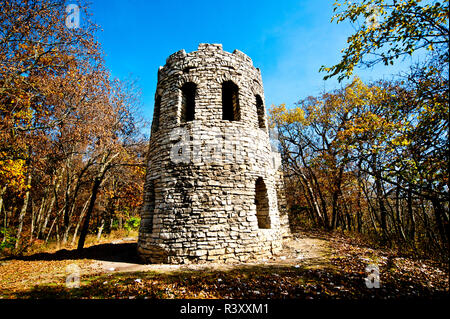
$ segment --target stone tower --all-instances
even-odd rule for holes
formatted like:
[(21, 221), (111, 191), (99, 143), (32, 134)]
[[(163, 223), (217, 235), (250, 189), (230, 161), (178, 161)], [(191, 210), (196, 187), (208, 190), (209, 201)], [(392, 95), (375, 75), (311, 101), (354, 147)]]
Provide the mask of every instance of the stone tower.
[(144, 261), (154, 263), (182, 263), (206, 261), (244, 261), (250, 258), (269, 257), (280, 250), (283, 237), (290, 233), (283, 192), (279, 153), (272, 151), (265, 111), (263, 89), (260, 70), (254, 67), (250, 58), (240, 51), (224, 52), (221, 44), (200, 44), (197, 51), (186, 53), (183, 49), (169, 56), (164, 67), (159, 67), (148, 159), (148, 164), (138, 243), (138, 253)]

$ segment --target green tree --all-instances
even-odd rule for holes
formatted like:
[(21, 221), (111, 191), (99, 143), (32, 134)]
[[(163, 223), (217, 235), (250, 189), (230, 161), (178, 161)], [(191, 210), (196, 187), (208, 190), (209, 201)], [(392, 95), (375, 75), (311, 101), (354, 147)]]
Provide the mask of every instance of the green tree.
[(362, 0), (358, 2), (344, 1), (335, 1), (333, 10), (337, 13), (332, 17), (332, 22), (340, 23), (347, 20), (356, 25), (356, 33), (350, 36), (347, 41), (349, 45), (343, 51), (342, 60), (337, 64), (330, 67), (323, 66), (319, 69), (328, 73), (324, 78), (327, 79), (334, 76), (338, 76), (339, 81), (352, 75), (355, 67), (360, 66), (370, 67), (381, 62), (388, 65), (403, 56), (410, 55), (421, 49), (425, 49), (442, 64), (447, 64), (448, 69), (449, 57), (448, 49), (449, 37), (449, 29), (448, 25), (449, 17), (449, 0), (439, 1), (423, 2), (419, 0)]
[(399, 58), (418, 52), (424, 54), (421, 62), (411, 66), (410, 72), (399, 76), (399, 82), (397, 91), (385, 106), (385, 113), (392, 117), (397, 117), (397, 123), (402, 120), (402, 128), (396, 132), (396, 137), (386, 141), (385, 150), (390, 150), (390, 161), (383, 166), (383, 174), (376, 177), (427, 200), (431, 201), (441, 241), (448, 244), (450, 235), (449, 214), (449, 173), (448, 169), (449, 153), (449, 82), (449, 1), (391, 0), (362, 0), (357, 2), (343, 1), (336, 1), (334, 5), (335, 14), (331, 20), (338, 23), (349, 21), (355, 26), (356, 32), (347, 39), (348, 46), (342, 50), (342, 58), (340, 62), (330, 67), (323, 66), (319, 69), (328, 73), (324, 79), (337, 76), (339, 81), (351, 77), (356, 67), (371, 67), (379, 63), (391, 66)]

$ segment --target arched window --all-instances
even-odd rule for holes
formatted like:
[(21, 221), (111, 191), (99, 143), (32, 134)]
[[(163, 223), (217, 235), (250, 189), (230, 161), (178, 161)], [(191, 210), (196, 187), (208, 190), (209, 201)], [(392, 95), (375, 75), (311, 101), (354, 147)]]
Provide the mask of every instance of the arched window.
[(222, 119), (230, 121), (239, 121), (240, 119), (239, 94), (239, 89), (237, 85), (231, 81), (227, 81), (222, 83)]
[(160, 112), (161, 104), (161, 96), (159, 95), (157, 95), (155, 99), (154, 111), (153, 118), (152, 129), (154, 132), (158, 131), (159, 127)]
[(255, 97), (256, 101), (256, 107), (258, 119), (258, 124), (259, 128), (264, 129), (266, 128), (265, 124), (264, 111), (264, 107), (262, 99), (260, 95), (256, 95)]
[(195, 117), (195, 101), (196, 91), (197, 87), (195, 83), (189, 82), (188, 82), (183, 85), (181, 89), (182, 95), (181, 112), (181, 116), (180, 120), (182, 123), (185, 122), (193, 121)]
[(260, 177), (256, 180), (255, 189), (255, 197), (256, 213), (258, 224), (259, 229), (270, 229), (269, 204), (266, 187), (262, 178)]

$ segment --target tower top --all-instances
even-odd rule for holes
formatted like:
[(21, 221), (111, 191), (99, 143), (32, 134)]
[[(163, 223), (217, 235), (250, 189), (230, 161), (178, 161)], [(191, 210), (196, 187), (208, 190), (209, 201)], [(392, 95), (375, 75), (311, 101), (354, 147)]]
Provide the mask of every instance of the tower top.
[[(231, 64), (245, 64), (256, 72), (260, 73), (260, 69), (254, 67), (252, 59), (247, 55), (241, 51), (236, 49), (231, 53), (223, 50), (223, 45), (221, 44), (200, 43), (196, 51), (193, 51), (188, 53), (183, 49), (180, 50), (172, 54), (166, 59), (166, 63), (164, 66), (160, 66), (158, 72), (158, 80), (162, 79), (167, 71), (168, 71), (172, 74), (179, 64), (194, 64), (194, 67), (198, 67), (199, 59), (218, 57), (222, 57), (222, 59), (206, 59), (204, 62), (211, 64)], [(192, 67), (192, 65), (188, 65), (187, 68)]]
[(165, 65), (159, 68), (155, 100), (154, 123), (152, 127), (152, 133), (156, 133), (160, 127), (170, 130), (186, 123), (194, 122), (213, 125), (238, 126), (260, 128), (267, 132), (267, 125), (265, 117), (263, 85), (260, 70), (254, 67), (251, 58), (239, 50), (235, 50), (231, 53), (223, 50), (222, 44), (216, 44), (200, 43), (196, 51), (187, 53), (182, 49), (170, 55), (167, 59)]

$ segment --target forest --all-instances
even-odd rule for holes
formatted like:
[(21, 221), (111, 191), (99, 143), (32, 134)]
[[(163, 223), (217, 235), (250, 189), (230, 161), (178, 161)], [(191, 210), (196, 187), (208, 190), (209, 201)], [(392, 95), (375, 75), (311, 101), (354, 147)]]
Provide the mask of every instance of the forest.
[(1, 250), (20, 252), (34, 245), (41, 245), (52, 241), (62, 245), (77, 242), (82, 249), (87, 233), (94, 232), (98, 234), (127, 226), (136, 229), (139, 223), (138, 210), (142, 200), (143, 177), (145, 173), (144, 162), (148, 136), (143, 135), (145, 125), (140, 112), (139, 90), (133, 80), (121, 80), (113, 78), (105, 66), (102, 48), (95, 38), (98, 26), (84, 18), (82, 28), (68, 29), (64, 23), (66, 15), (62, 1), (2, 1), (0, 49), (0, 180)]
[[(336, 0), (331, 23), (352, 23), (354, 30), (336, 65), (323, 65), (319, 71), (325, 79), (338, 79), (341, 87), (313, 96), (299, 96), (296, 105), (271, 105), (266, 111), (271, 129), (277, 133), (278, 149), (281, 154), (290, 224), (293, 232), (317, 232), (324, 236), (340, 236), (333, 243), (353, 238), (374, 248), (392, 251), (396, 256), (431, 260), (448, 266), (449, 250), (449, 1), (387, 0), (363, 0), (352, 2)], [(139, 211), (142, 203), (150, 127), (142, 113), (142, 102), (139, 84), (134, 78), (120, 79), (113, 77), (105, 62), (105, 53), (96, 35), (102, 27), (93, 22), (88, 2), (78, 1), (83, 17), (80, 28), (72, 29), (66, 27), (65, 0), (1, 0), (0, 25), (0, 256), (28, 261), (27, 254), (57, 247), (84, 251), (90, 256), (89, 244), (111, 234), (136, 234), (140, 224)], [(180, 289), (177, 274), (144, 289), (155, 298), (172, 298), (176, 293), (167, 293), (169, 285), (183, 297), (220, 298), (228, 294), (235, 298), (259, 298), (278, 290), (269, 286), (266, 291), (260, 290), (250, 278), (260, 276), (269, 282), (278, 282), (278, 275), (257, 269), (248, 277), (242, 272), (224, 274), (215, 272), (207, 278), (189, 274), (185, 282), (190, 286)], [(411, 57), (419, 56), (407, 71), (367, 83), (358, 76), (358, 69), (395, 65)], [(100, 298), (119, 295), (115, 289), (124, 289), (138, 295), (142, 293), (139, 279), (124, 276), (124, 286), (102, 286), (102, 277), (94, 284)], [(296, 289), (299, 267), (285, 272), (287, 292), (301, 296), (316, 296), (316, 286), (300, 292)], [(217, 281), (234, 286), (238, 277), (250, 287), (250, 295), (244, 290), (221, 289)], [(61, 292), (37, 290), (27, 297), (32, 297)], [(93, 292), (80, 290), (80, 296), (89, 296)], [(448, 297), (448, 277), (446, 283), (441, 280)], [(329, 289), (319, 285), (323, 297)], [(195, 287), (196, 294), (189, 295), (191, 285)], [(160, 292), (149, 291), (162, 284)], [(317, 276), (308, 271), (306, 278)], [(340, 246), (348, 254), (349, 246)]]
[[(378, 63), (390, 65), (415, 52), (422, 52), (424, 59), (411, 65), (409, 71), (393, 75), (392, 79), (364, 83), (356, 76), (347, 84), (333, 91), (301, 99), (292, 109), (284, 105), (274, 106), (269, 110), (272, 125), (277, 129), (284, 166), (292, 218), (308, 227), (319, 227), (329, 230), (337, 229), (362, 234), (377, 244), (415, 255), (433, 257), (448, 261), (449, 241), (449, 124), (449, 65), (448, 2), (428, 4), (422, 8), (416, 1), (395, 2), (380, 6), (377, 12), (383, 18), (361, 26), (348, 40), (349, 46), (343, 50), (342, 62), (330, 67), (323, 66), (320, 70), (327, 74), (325, 78), (337, 76), (340, 80), (351, 77), (356, 66), (371, 67)], [(360, 4), (352, 4), (343, 9), (338, 2), (334, 19), (338, 23), (345, 20), (355, 21), (361, 15), (373, 20), (372, 1), (364, 1)]]

